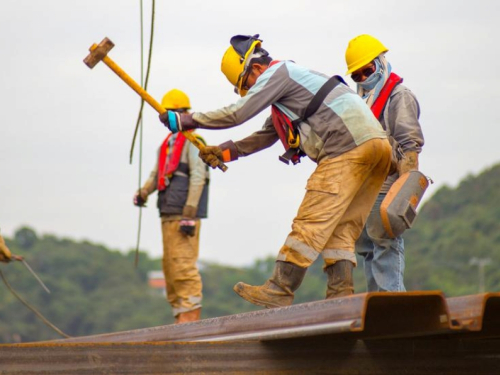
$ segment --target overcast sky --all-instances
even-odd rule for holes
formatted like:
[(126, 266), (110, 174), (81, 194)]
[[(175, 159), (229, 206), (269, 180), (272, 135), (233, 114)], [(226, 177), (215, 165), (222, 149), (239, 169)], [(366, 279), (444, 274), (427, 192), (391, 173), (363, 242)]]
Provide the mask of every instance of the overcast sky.
[[(287, 59), (330, 75), (346, 73), (344, 54), (349, 40), (360, 34), (368, 33), (380, 39), (389, 49), (386, 56), (393, 68), (416, 95), (421, 105), (421, 122), (426, 142), (420, 160), (421, 170), (435, 181), (426, 194), (426, 199), (445, 184), (454, 187), (469, 174), (476, 174), (499, 162), (500, 117), (498, 99), (499, 73), (498, 23), (500, 14), (497, 0), (418, 0), (354, 1), (344, 0), (247, 2), (230, 0), (165, 1), (157, 0), (150, 92), (158, 101), (170, 89), (177, 88), (187, 92), (195, 111), (213, 110), (230, 104), (238, 98), (220, 70), (220, 61), (232, 35), (260, 33), (264, 46), (274, 59)], [(0, 62), (0, 228), (9, 237), (22, 225), (28, 225), (40, 233), (100, 243), (110, 248), (127, 251), (135, 247), (139, 210), (132, 205), (132, 197), (139, 184), (139, 152), (135, 153), (132, 166), (128, 158), (133, 131), (140, 103), (140, 98), (102, 63), (90, 70), (82, 62), (91, 44), (108, 37), (116, 44), (109, 56), (136, 80), (140, 82), (140, 0), (2, 0), (0, 15), (0, 36), (2, 51)], [(202, 223), (200, 259), (231, 265), (248, 265), (258, 258), (277, 254), (286, 237), (304, 194), (306, 181), (316, 164), (305, 159), (298, 166), (287, 166), (277, 160), (283, 147), (278, 143), (272, 148), (230, 164), (227, 172), (211, 171), (209, 218)], [(146, 179), (155, 163), (156, 149), (167, 134), (153, 109), (145, 107), (144, 116), (142, 180)], [(141, 248), (156, 258), (162, 255), (160, 224), (154, 195), (144, 211)], [(230, 139), (237, 140), (261, 128), (267, 111), (235, 129), (223, 131), (199, 131), (211, 145)], [(149, 40), (151, 0), (144, 0), (144, 35), (146, 48)]]

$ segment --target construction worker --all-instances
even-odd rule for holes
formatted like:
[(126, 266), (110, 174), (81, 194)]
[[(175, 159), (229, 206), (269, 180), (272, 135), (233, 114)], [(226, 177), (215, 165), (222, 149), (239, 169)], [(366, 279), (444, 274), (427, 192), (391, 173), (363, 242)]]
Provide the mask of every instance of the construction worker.
[(12, 255), (4, 240), (0, 233), (0, 262), (2, 262), (6, 263), (11, 261), (12, 257)]
[[(163, 269), (166, 283), (167, 299), (171, 306), (176, 324), (200, 320), (202, 296), (202, 280), (196, 264), (199, 252), (200, 218), (207, 218), (209, 169), (198, 156), (198, 149), (187, 140), (182, 133), (170, 133), (159, 148), (156, 166), (151, 173), (149, 178), (134, 196), (134, 205), (143, 206), (147, 201), (149, 195), (158, 189), (158, 199), (157, 204), (161, 219), (163, 243)], [(180, 90), (174, 89), (165, 94), (162, 100), (162, 107), (177, 114), (187, 114), (191, 106), (188, 96)], [(204, 142), (200, 135), (194, 135)]]
[(405, 291), (403, 278), (405, 265), (404, 248), (404, 241), (402, 235), (392, 238), (384, 228), (380, 212), (381, 204), (390, 188), (399, 176), (411, 170), (418, 170), (418, 156), (424, 144), (424, 140), (419, 120), (420, 110), (418, 102), (415, 96), (408, 88), (401, 84), (403, 80), (392, 71), (390, 63), (385, 59), (385, 54), (388, 50), (379, 40), (369, 35), (360, 35), (350, 41), (345, 54), (348, 69), (347, 73), (357, 84), (357, 92), (369, 106), (387, 132), (393, 146), (395, 156), (397, 160), (397, 170), (386, 179), (368, 218), (366, 226), (356, 244), (356, 250), (364, 259), (364, 266), (368, 291)]
[(358, 95), (348, 88), (339, 76), (329, 78), (325, 75), (300, 66), (290, 61), (273, 61), (257, 36), (238, 35), (231, 38), (229, 47), (222, 58), (221, 70), (241, 97), (236, 103), (221, 109), (205, 113), (181, 114), (169, 111), (159, 117), (171, 131), (183, 131), (194, 128), (223, 129), (240, 125), (268, 107), (272, 106), (271, 115), (265, 122), (263, 129), (238, 142), (229, 141), (217, 146), (206, 147), (200, 154), (205, 162), (214, 168), (220, 161), (228, 162), (264, 149), (281, 140), (287, 150), (280, 160), (297, 163), (304, 154), (319, 165), (308, 180), (305, 196), (292, 225), (292, 230), (279, 252), (272, 277), (263, 286), (251, 286), (240, 282), (233, 287), (237, 294), (251, 303), (269, 308), (290, 305), (294, 297), (294, 291), (300, 286), (307, 269), (321, 253), (324, 259), (324, 269), (328, 276), (327, 299), (353, 294), (352, 270), (356, 263), (355, 244), (379, 190), (389, 171), (391, 159), (391, 148), (382, 127)]

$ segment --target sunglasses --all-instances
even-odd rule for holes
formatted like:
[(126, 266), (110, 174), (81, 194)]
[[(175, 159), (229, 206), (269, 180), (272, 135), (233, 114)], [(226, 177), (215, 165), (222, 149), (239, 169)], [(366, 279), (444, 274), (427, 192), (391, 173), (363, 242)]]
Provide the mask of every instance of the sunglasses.
[(373, 74), (375, 72), (376, 68), (375, 64), (373, 64), (363, 69), (352, 74), (351, 77), (354, 82), (361, 82), (363, 79), (363, 77), (367, 78)]

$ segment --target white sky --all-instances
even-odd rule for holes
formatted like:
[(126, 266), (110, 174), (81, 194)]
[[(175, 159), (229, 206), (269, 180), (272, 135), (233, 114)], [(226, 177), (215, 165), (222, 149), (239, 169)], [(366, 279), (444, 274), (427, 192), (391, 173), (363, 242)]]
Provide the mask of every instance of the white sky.
[[(189, 94), (194, 111), (212, 110), (233, 103), (237, 98), (220, 70), (220, 61), (232, 35), (260, 33), (264, 46), (275, 59), (290, 59), (300, 64), (331, 75), (346, 73), (344, 54), (348, 41), (359, 34), (368, 33), (380, 39), (389, 49), (387, 59), (419, 100), (422, 112), (421, 121), (426, 142), (420, 161), (421, 169), (435, 181), (426, 194), (427, 199), (443, 184), (454, 186), (470, 173), (475, 174), (499, 161), (497, 141), (500, 137), (497, 97), (499, 56), (498, 39), (499, 6), (496, 0), (463, 1), (459, 0), (370, 0), (268, 1), (259, 3), (228, 0), (186, 0), (175, 2), (158, 0), (152, 68), (148, 92), (160, 101), (166, 91), (176, 87)], [(140, 98), (102, 63), (90, 71), (82, 62), (90, 45), (108, 37), (116, 44), (109, 56), (136, 80), (140, 82), (140, 0), (135, 0), (3, 0), (0, 12), (0, 38), (3, 53), (0, 62), (0, 225), (4, 234), (10, 236), (22, 225), (31, 226), (38, 232), (81, 240), (85, 239), (124, 251), (135, 247), (139, 210), (132, 205), (132, 197), (138, 185), (139, 153), (135, 153), (133, 166), (128, 161), (131, 140), (140, 102)], [(234, 265), (244, 265), (268, 255), (275, 256), (290, 230), (290, 225), (303, 197), (305, 183), (315, 164), (306, 159), (298, 166), (287, 166), (277, 160), (283, 147), (277, 143), (274, 147), (229, 165), (228, 172), (212, 171), (208, 220), (203, 220), (200, 259)], [(157, 147), (167, 134), (153, 109), (144, 107), (143, 181), (154, 165)], [(155, 194), (144, 211), (141, 247), (154, 257), (162, 256), (161, 237)], [(210, 144), (218, 144), (229, 139), (237, 140), (261, 128), (266, 112), (235, 129), (224, 131), (200, 131)], [(149, 40), (151, 0), (144, 0), (145, 49)]]

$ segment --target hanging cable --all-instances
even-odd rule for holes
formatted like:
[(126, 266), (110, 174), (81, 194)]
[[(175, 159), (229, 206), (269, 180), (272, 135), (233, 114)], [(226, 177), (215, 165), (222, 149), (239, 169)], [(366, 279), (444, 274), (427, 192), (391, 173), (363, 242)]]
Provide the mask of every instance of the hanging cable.
[[(148, 63), (145, 80), (144, 79), (143, 58), (144, 54), (143, 41), (144, 40), (143, 33), (144, 28), (143, 25), (143, 1), (141, 0), (140, 3), (140, 28), (141, 50), (141, 85), (146, 91), (148, 83), (151, 64), (154, 30), (155, 8), (155, 0), (152, 0), (151, 25), (148, 59)], [(143, 133), (143, 123), (142, 114), (145, 100), (141, 99), (141, 103), (135, 128), (130, 151), (130, 164), (132, 164), (134, 146), (138, 131), (139, 133), (139, 166), (138, 189), (141, 189), (142, 181), (141, 182), (142, 177)], [(136, 244), (135, 259), (134, 264), (137, 269), (139, 258), (139, 251), (142, 221), (142, 207), (139, 207), (138, 227)]]
[(12, 287), (7, 280), (3, 272), (0, 269), (0, 276), (2, 279), (4, 283), (11, 293), (22, 303), (29, 309), (39, 317), (44, 323), (55, 331), (60, 335), (63, 337), (67, 338), (71, 338), (72, 337), (68, 335), (62, 331), (53, 324), (42, 315), (37, 309), (32, 306), (19, 295)]
[[(147, 92), (147, 87), (148, 83), (151, 64), (151, 60), (153, 47), (154, 25), (155, 15), (155, 0), (152, 0), (152, 8), (151, 25), (150, 38), (148, 58), (148, 64), (146, 73), (145, 82), (143, 87)], [(135, 142), (137, 135), (142, 119), (142, 113), (144, 105), (144, 101), (142, 98), (140, 108), (135, 128), (132, 142), (130, 152), (130, 165), (132, 162)], [(142, 57), (142, 28), (143, 30), (142, 23), (142, 0), (141, 1), (141, 59)], [(142, 84), (142, 71), (141, 73), (141, 86)], [(142, 59), (141, 62), (142, 65)]]

